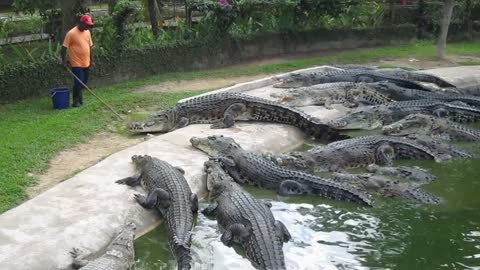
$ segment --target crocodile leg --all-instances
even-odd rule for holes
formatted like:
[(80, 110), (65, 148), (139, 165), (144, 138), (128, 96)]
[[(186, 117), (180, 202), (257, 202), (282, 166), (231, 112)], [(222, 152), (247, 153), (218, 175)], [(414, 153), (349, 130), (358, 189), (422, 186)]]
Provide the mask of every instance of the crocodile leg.
[(285, 180), (281, 182), (281, 183), (278, 190), (278, 194), (284, 196), (295, 195), (299, 195), (307, 193), (306, 186), (296, 181), (292, 180)]
[(157, 206), (162, 209), (168, 208), (170, 204), (170, 196), (168, 192), (163, 189), (159, 188), (155, 189), (149, 193), (147, 197), (143, 196), (144, 195), (136, 194), (134, 195), (137, 202), (143, 207), (147, 209), (150, 209), (156, 206)]
[(332, 104), (332, 99), (330, 97), (326, 97), (324, 101), (324, 107), (329, 110), (333, 109)]
[(282, 242), (287, 242), (291, 240), (291, 236), (288, 230), (284, 224), (280, 221), (276, 220), (275, 223), (276, 234)]
[(185, 117), (181, 117), (173, 129), (174, 130), (182, 128), (188, 125), (189, 123), (189, 119)]
[(196, 194), (192, 193), (191, 197), (190, 198), (192, 205), (192, 211), (193, 213), (197, 213), (198, 211), (198, 198)]
[(225, 231), (222, 235), (221, 238), (222, 243), (227, 246), (230, 247), (234, 244), (242, 244), (247, 238), (250, 234), (249, 230), (244, 225), (239, 223), (234, 223), (236, 224), (231, 224)]
[(387, 143), (382, 143), (377, 147), (376, 152), (376, 162), (382, 165), (392, 166), (393, 164), (393, 160), (395, 157), (395, 151), (393, 147)]
[(89, 260), (85, 259), (87, 256), (87, 254), (83, 254), (78, 248), (73, 248), (71, 252), (70, 250), (70, 253), (73, 259), (72, 266), (75, 269), (79, 269), (85, 266), (89, 263)]
[(228, 128), (233, 126), (235, 122), (235, 116), (240, 114), (246, 111), (246, 107), (244, 104), (240, 103), (234, 103), (227, 108), (224, 113), (224, 118), (222, 122), (219, 122), (211, 125), (212, 130), (213, 129), (219, 129)]
[(185, 174), (185, 170), (183, 168), (179, 167), (173, 167), (183, 175)]
[(269, 208), (273, 207), (272, 206), (272, 204), (270, 200), (262, 199), (261, 202), (262, 200), (263, 204)]
[(216, 215), (216, 211), (218, 206), (218, 203), (215, 201), (210, 204), (204, 209), (202, 210), (202, 214), (204, 214), (206, 216), (212, 216)]
[(136, 186), (140, 184), (141, 174), (140, 174), (133, 176), (124, 178), (116, 181), (115, 183), (120, 184), (122, 184), (130, 186)]

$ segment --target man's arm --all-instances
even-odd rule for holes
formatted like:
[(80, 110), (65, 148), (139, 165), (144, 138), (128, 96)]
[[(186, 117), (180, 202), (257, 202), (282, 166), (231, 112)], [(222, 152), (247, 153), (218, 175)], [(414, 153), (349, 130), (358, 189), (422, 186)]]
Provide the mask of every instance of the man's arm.
[(94, 60), (94, 53), (93, 46), (91, 46), (90, 49), (90, 66), (88, 67), (93, 67), (95, 65)]

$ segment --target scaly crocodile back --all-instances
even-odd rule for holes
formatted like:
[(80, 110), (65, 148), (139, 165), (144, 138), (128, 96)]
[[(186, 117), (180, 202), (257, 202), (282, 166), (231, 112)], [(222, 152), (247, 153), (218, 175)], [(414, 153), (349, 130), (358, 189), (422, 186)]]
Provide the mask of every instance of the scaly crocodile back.
[(239, 171), (244, 174), (248, 180), (257, 185), (271, 189), (278, 190), (281, 181), (288, 180), (292, 180), (300, 183), (310, 188), (312, 194), (334, 199), (339, 200), (354, 202), (367, 205), (373, 205), (373, 202), (368, 195), (361, 192), (347, 185), (342, 185), (314, 175), (298, 171), (291, 170), (283, 168), (257, 154), (245, 151), (239, 156), (235, 157)]
[(171, 199), (170, 206), (165, 210), (159, 209), (165, 220), (167, 232), (170, 237), (169, 241), (172, 249), (177, 259), (179, 269), (190, 269), (191, 255), (190, 256), (191, 235), (191, 231), (193, 227), (193, 217), (191, 197), (192, 193), (185, 178), (178, 170), (168, 163), (153, 157), (150, 162), (146, 163), (141, 169), (142, 176), (141, 181), (142, 186), (149, 192), (157, 188), (161, 188), (169, 193)]
[(260, 269), (285, 269), (284, 257), (282, 248), (283, 244), (276, 230), (274, 217), (270, 210), (264, 203), (259, 201), (249, 194), (237, 186), (237, 188), (231, 188), (221, 194), (217, 200), (218, 204), (217, 213), (217, 218), (220, 224), (225, 228), (234, 223), (240, 223), (251, 229), (251, 234), (243, 245), (247, 257), (254, 265)]
[(197, 124), (215, 123), (223, 120), (225, 111), (233, 104), (245, 104), (247, 112), (235, 118), (236, 120), (268, 122), (286, 124), (298, 127), (308, 135), (321, 140), (336, 140), (345, 138), (345, 136), (340, 135), (338, 130), (327, 125), (295, 108), (267, 100), (239, 93), (231, 92), (222, 92), (196, 97), (177, 104), (178, 112), (178, 117), (187, 117), (192, 124), (199, 123)]

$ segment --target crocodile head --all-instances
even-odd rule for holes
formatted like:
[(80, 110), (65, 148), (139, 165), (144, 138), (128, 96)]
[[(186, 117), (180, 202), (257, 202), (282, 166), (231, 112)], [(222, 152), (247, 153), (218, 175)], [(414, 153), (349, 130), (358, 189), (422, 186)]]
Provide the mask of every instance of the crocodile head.
[(400, 120), (389, 125), (383, 127), (382, 130), (384, 134), (400, 136), (414, 134), (429, 135), (432, 131), (434, 127), (433, 126), (435, 122), (435, 117), (429, 115), (419, 114), (412, 114)]
[(282, 78), (278, 78), (275, 80), (279, 81), (273, 85), (276, 88), (298, 88), (304, 86), (305, 86), (304, 80), (306, 79), (301, 75), (299, 74), (291, 74), (287, 77)]
[(214, 135), (203, 138), (193, 137), (190, 140), (192, 146), (204, 152), (210, 156), (214, 157), (231, 155), (231, 153), (238, 149), (242, 149), (240, 145), (236, 143), (234, 139), (229, 137), (225, 137), (222, 135)]
[(128, 128), (131, 132), (136, 133), (154, 133), (158, 132), (161, 133), (165, 133), (173, 130), (176, 124), (176, 109), (174, 107), (161, 111), (151, 116), (144, 121), (132, 122), (128, 123)]
[(370, 106), (360, 107), (347, 114), (344, 116), (331, 121), (332, 126), (338, 129), (348, 130), (357, 129), (370, 130), (382, 127), (384, 118), (387, 114), (388, 110), (383, 104), (378, 106)]
[(221, 162), (215, 159), (210, 159), (204, 163), (204, 169), (206, 173), (207, 177), (207, 189), (209, 192), (209, 198), (214, 199), (218, 197), (222, 192), (234, 183), (234, 181), (227, 173), (222, 167)]
[[(116, 253), (123, 251), (122, 257), (126, 254), (131, 254), (131, 258), (129, 258), (129, 262), (133, 263), (134, 262), (133, 255), (133, 247), (134, 249), (133, 243), (135, 236), (135, 234), (136, 226), (134, 222), (131, 222), (126, 225), (125, 226), (119, 234), (112, 242), (111, 250), (112, 249), (110, 256), (111, 255), (116, 256), (120, 255)], [(109, 252), (107, 249), (107, 253)]]
[(148, 162), (151, 162), (153, 158), (151, 156), (147, 155), (133, 155), (131, 158), (133, 163), (134, 163), (137, 168), (141, 168), (145, 166)]

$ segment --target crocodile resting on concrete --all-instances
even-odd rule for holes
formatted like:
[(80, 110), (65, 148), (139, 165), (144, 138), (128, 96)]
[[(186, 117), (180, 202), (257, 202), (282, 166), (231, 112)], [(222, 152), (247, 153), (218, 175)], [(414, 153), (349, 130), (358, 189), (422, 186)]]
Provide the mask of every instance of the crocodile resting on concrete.
[(196, 195), (192, 193), (186, 180), (183, 175), (184, 171), (182, 169), (175, 167), (164, 161), (146, 155), (142, 156), (133, 155), (132, 161), (140, 171), (139, 175), (129, 177), (116, 181), (116, 183), (132, 186), (141, 185), (148, 193), (147, 197), (137, 194), (135, 196), (136, 201), (145, 208), (150, 209), (154, 207), (158, 210), (162, 218), (164, 218), (167, 231), (169, 238), (169, 244), (177, 260), (178, 270), (184, 270), (191, 269), (191, 251), (190, 249), (192, 237), (191, 232), (193, 228), (193, 215), (198, 209), (198, 200)]
[(438, 204), (442, 202), (442, 199), (420, 188), (418, 184), (414, 184), (389, 178), (382, 175), (376, 175), (369, 173), (359, 174), (335, 173), (333, 180), (350, 184), (366, 190), (367, 191), (373, 191), (384, 197), (399, 197), (407, 200), (410, 202), (425, 204)]
[(296, 126), (309, 135), (318, 139), (335, 140), (346, 138), (347, 136), (339, 134), (339, 131), (300, 111), (294, 108), (267, 100), (239, 93), (227, 92), (221, 92), (192, 98), (185, 101), (177, 103), (175, 106), (157, 113), (145, 120), (140, 122), (133, 122), (129, 123), (129, 127), (132, 132), (167, 132), (184, 127), (190, 124), (201, 124), (214, 123), (211, 127), (215, 129), (233, 127), (235, 120), (248, 121), (255, 121), (279, 123)]
[(133, 222), (126, 225), (123, 229), (108, 246), (104, 254), (100, 257), (91, 261), (86, 260), (87, 254), (81, 254), (80, 250), (75, 248), (70, 252), (73, 258), (73, 268), (85, 270), (128, 270), (134, 265), (134, 241), (136, 225)]
[(450, 121), (444, 118), (441, 118), (430, 115), (420, 114), (412, 114), (398, 121), (383, 127), (384, 134), (396, 136), (404, 136), (414, 134), (426, 135), (431, 137), (449, 141), (451, 140), (466, 141), (480, 141), (480, 130)]
[(256, 269), (269, 270), (286, 270), (282, 247), (284, 242), (288, 242), (291, 238), (290, 234), (283, 223), (275, 220), (273, 215), (266, 203), (256, 199), (236, 184), (233, 180), (222, 168), (220, 163), (214, 160), (205, 161), (205, 170), (207, 173), (207, 188), (209, 191), (209, 198), (214, 201), (207, 208), (202, 211), (205, 215), (215, 215), (222, 233), (221, 240), (225, 245), (230, 247), (234, 244), (238, 244), (242, 246), (245, 251), (245, 255)]
[(393, 100), (379, 93), (374, 89), (368, 87), (368, 83), (337, 82), (339, 83), (328, 83), (286, 90), (284, 93), (272, 93), (271, 97), (279, 98), (279, 102), (292, 106), (298, 107), (302, 106), (319, 105), (324, 105), (327, 109), (331, 109), (331, 104), (342, 104), (347, 107), (351, 107), (358, 106), (359, 103), (371, 105), (376, 104), (385, 104), (393, 101)]
[(411, 114), (421, 113), (436, 116), (445, 117), (456, 122), (472, 122), (480, 119), (480, 109), (452, 102), (448, 103), (440, 100), (436, 100), (420, 99), (422, 100), (400, 101), (385, 105), (366, 106), (357, 108), (344, 116), (331, 121), (331, 125), (339, 129), (365, 129), (367, 130), (379, 128), (399, 120)]
[(389, 82), (378, 82), (369, 84), (371, 91), (375, 91), (387, 97), (396, 101), (416, 100), (421, 99), (429, 99), (440, 100), (446, 102), (459, 101), (467, 104), (471, 106), (480, 107), (480, 97), (476, 96), (454, 93), (446, 93), (438, 91), (427, 91), (419, 89), (414, 89), (402, 87)]
[(364, 194), (346, 185), (342, 185), (323, 178), (306, 173), (287, 169), (279, 166), (273, 162), (258, 154), (246, 151), (237, 143), (232, 138), (221, 136), (209, 136), (205, 138), (192, 137), (190, 141), (193, 146), (212, 157), (218, 157), (221, 161), (225, 169), (232, 177), (236, 182), (243, 183), (247, 182), (263, 188), (271, 189), (282, 195), (290, 195), (311, 194), (330, 198), (334, 199), (354, 202), (369, 205), (373, 203), (367, 194)]
[(455, 88), (456, 86), (445, 80), (437, 76), (430, 74), (402, 69), (398, 68), (391, 69), (380, 69), (376, 70), (377, 72), (388, 75), (394, 77), (402, 78), (408, 80), (428, 83), (432, 83), (442, 88)]
[(386, 165), (392, 165), (395, 159), (428, 159), (440, 161), (450, 158), (450, 156), (437, 154), (434, 149), (430, 149), (413, 141), (397, 137), (377, 135), (370, 135), (331, 143), (325, 146), (319, 146), (311, 149), (305, 152), (295, 152), (288, 155), (280, 155), (272, 158), (278, 165), (297, 170), (309, 171), (313, 168), (318, 171), (343, 171), (349, 168), (366, 167), (371, 164)]
[(363, 70), (365, 69), (358, 70), (354, 69), (352, 70), (344, 70), (324, 71), (316, 73), (310, 73), (304, 74), (292, 73), (285, 77), (279, 78), (280, 83), (274, 84), (274, 87), (281, 88), (296, 88), (304, 86), (310, 86), (318, 84), (340, 82), (371, 82), (388, 81), (403, 87), (417, 89), (430, 90), (430, 89), (416, 82), (398, 77), (391, 76), (377, 71)]

